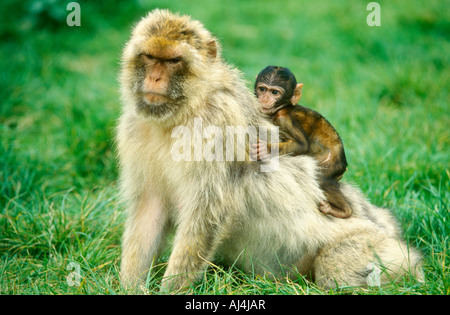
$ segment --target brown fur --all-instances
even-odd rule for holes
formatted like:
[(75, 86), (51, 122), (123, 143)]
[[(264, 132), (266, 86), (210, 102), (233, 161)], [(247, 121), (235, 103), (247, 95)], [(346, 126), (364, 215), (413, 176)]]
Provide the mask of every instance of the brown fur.
[[(263, 174), (258, 167), (266, 162), (236, 161), (175, 161), (170, 154), (175, 140), (171, 136), (172, 129), (181, 124), (192, 131), (194, 118), (201, 118), (204, 126), (271, 126), (257, 109), (257, 101), (241, 79), (241, 74), (221, 61), (219, 47), (210, 43), (216, 39), (198, 22), (166, 11), (156, 10), (151, 12), (138, 23), (124, 51), (121, 78), (121, 88), (124, 107), (117, 131), (117, 143), (120, 165), (121, 193), (127, 204), (127, 219), (123, 236), (121, 268), (121, 278), (124, 285), (131, 286), (144, 279), (153, 261), (158, 259), (171, 230), (175, 232), (172, 250), (162, 284), (162, 291), (183, 288), (198, 280), (209, 262), (219, 253), (226, 262), (260, 274), (289, 275), (292, 268), (314, 276), (318, 284), (328, 288), (337, 285), (367, 285), (367, 267), (383, 265), (387, 267), (383, 273), (394, 278), (408, 273), (417, 274), (420, 270), (420, 256), (400, 239), (397, 224), (387, 210), (373, 206), (352, 186), (344, 185), (343, 189), (354, 210), (353, 216), (345, 221), (324, 216), (318, 211), (317, 204), (325, 198), (317, 180), (318, 172), (317, 162), (309, 156), (280, 156), (278, 169)], [(186, 75), (169, 78), (181, 92), (181, 97), (167, 99), (167, 112), (163, 115), (140, 111), (138, 105), (142, 98), (138, 82), (151, 72), (149, 68), (143, 76), (138, 60), (144, 46), (157, 37), (162, 38), (148, 47), (156, 53), (171, 49), (182, 52), (181, 56), (186, 63)], [(350, 240), (345, 245), (341, 240)]]
[[(347, 218), (351, 216), (352, 210), (345, 197), (340, 191), (338, 182), (346, 171), (347, 163), (343, 143), (338, 133), (333, 127), (322, 115), (315, 111), (297, 104), (301, 97), (303, 84), (296, 81), (295, 77), (288, 68), (268, 66), (258, 74), (255, 84), (255, 93), (261, 105), (260, 109), (262, 113), (267, 114), (272, 122), (279, 127), (285, 136), (284, 141), (277, 144), (280, 155), (289, 154), (294, 156), (305, 154), (315, 158), (320, 162), (322, 176), (320, 180), (321, 186), (327, 198), (319, 203), (319, 209), (324, 213), (339, 218)], [(254, 152), (256, 156), (264, 156), (265, 150), (270, 151), (275, 144), (260, 143)]]
[(291, 154), (295, 155), (306, 154), (316, 158), (320, 163), (324, 177), (333, 179), (337, 181), (341, 178), (346, 170), (347, 164), (342, 142), (337, 132), (327, 120), (320, 114), (308, 108), (298, 105), (290, 105), (278, 111), (272, 119), (275, 125), (279, 126), (286, 136), (286, 142), (279, 144), (280, 154)]

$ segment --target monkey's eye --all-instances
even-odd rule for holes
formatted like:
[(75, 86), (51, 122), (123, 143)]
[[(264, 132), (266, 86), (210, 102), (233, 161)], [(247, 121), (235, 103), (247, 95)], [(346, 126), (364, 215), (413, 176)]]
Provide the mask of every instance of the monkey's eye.
[(272, 93), (273, 95), (277, 95), (281, 93), (280, 92), (276, 90), (273, 90)]
[(142, 53), (141, 55), (140, 55), (143, 60), (148, 60), (146, 61), (153, 60), (155, 59), (155, 57), (149, 54)]
[(259, 87), (259, 89), (258, 87), (259, 91), (264, 92), (267, 90), (265, 87)]
[(175, 57), (177, 58), (168, 59), (167, 62), (169, 62), (171, 64), (177, 64), (182, 61), (182, 58), (180, 57)]
[(154, 59), (154, 57), (152, 55), (148, 54), (144, 54), (145, 57), (149, 59)]

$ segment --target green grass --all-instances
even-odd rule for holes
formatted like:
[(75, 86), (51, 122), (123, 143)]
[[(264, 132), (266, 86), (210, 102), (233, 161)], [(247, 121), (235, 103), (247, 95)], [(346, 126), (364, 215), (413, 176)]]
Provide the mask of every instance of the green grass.
[[(250, 83), (258, 72), (269, 63), (289, 67), (304, 85), (302, 104), (319, 111), (337, 128), (344, 142), (350, 167), (343, 180), (356, 183), (374, 204), (391, 208), (403, 227), (405, 238), (423, 252), (426, 283), (420, 285), (410, 279), (380, 288), (347, 288), (326, 292), (301, 277), (296, 281), (273, 281), (216, 265), (208, 269), (202, 282), (190, 289), (195, 294), (450, 294), (450, 216), (449, 212), (450, 174), (449, 170), (450, 120), (448, 88), (450, 84), (450, 11), (439, 1), (379, 1), (382, 11), (380, 27), (367, 27), (366, 1), (268, 1), (125, 1), (115, 4), (104, 1), (79, 1), (82, 10), (81, 27), (67, 27), (64, 1), (9, 1), (2, 3), (0, 33), (0, 158), (0, 294), (127, 294), (118, 279), (120, 260), (120, 240), (124, 221), (123, 208), (118, 199), (116, 186), (117, 174), (113, 142), (113, 130), (120, 112), (120, 105), (117, 80), (121, 50), (129, 35), (131, 24), (153, 7), (162, 7), (188, 14), (202, 21), (221, 41), (224, 59), (242, 70)], [(157, 265), (154, 270), (161, 270), (149, 276), (146, 289), (136, 293), (157, 293), (164, 265)], [(69, 286), (67, 280), (73, 270), (66, 270), (70, 262), (78, 263), (81, 273), (80, 286)]]

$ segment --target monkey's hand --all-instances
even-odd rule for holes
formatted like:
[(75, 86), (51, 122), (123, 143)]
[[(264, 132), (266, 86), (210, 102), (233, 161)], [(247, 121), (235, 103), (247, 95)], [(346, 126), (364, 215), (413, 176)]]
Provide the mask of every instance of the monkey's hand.
[(251, 149), (250, 151), (250, 155), (251, 159), (255, 161), (257, 160), (261, 161), (265, 161), (270, 159), (270, 155), (269, 151), (270, 149), (269, 145), (265, 142), (259, 139), (257, 144), (253, 144)]

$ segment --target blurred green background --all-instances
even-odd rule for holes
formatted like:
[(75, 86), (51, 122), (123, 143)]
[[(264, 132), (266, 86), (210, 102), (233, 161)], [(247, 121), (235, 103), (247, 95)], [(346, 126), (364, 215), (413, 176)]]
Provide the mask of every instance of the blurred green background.
[[(366, 22), (368, 1), (343, 0), (289, 1), (240, 0), (220, 1), (78, 1), (81, 7), (81, 27), (69, 27), (66, 23), (68, 1), (47, 0), (37, 1), (6, 1), (0, 7), (0, 162), (0, 258), (0, 293), (110, 293), (118, 288), (116, 273), (119, 264), (122, 209), (116, 197), (117, 172), (113, 141), (115, 126), (121, 107), (118, 90), (118, 75), (121, 51), (135, 22), (152, 8), (167, 8), (199, 19), (221, 41), (223, 59), (242, 70), (250, 88), (256, 73), (269, 64), (289, 67), (304, 86), (301, 104), (321, 112), (335, 127), (343, 139), (350, 166), (343, 180), (356, 183), (375, 204), (391, 208), (402, 224), (407, 238), (424, 252), (430, 285), (413, 290), (423, 293), (449, 293), (449, 187), (450, 123), (448, 90), (450, 85), (450, 6), (448, 1), (378, 1), (381, 7), (381, 26), (369, 27)], [(68, 260), (79, 261), (85, 270), (107, 273), (110, 277), (100, 289), (86, 273), (84, 285), (74, 291), (68, 287), (60, 288)]]

